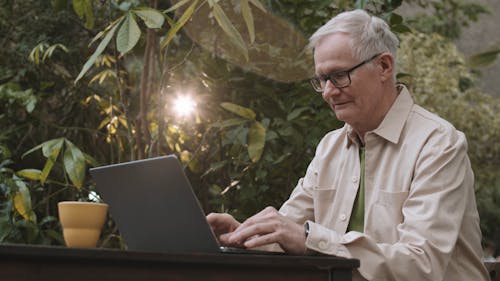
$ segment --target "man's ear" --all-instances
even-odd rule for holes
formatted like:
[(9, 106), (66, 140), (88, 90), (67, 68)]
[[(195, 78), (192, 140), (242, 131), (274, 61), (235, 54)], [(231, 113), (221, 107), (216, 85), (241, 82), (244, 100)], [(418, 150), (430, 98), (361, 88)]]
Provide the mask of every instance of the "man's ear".
[(382, 81), (385, 82), (393, 78), (395, 67), (394, 63), (395, 63), (394, 57), (390, 53), (386, 52), (382, 54), (381, 54), (379, 58), (378, 59), (381, 72), (380, 71)]

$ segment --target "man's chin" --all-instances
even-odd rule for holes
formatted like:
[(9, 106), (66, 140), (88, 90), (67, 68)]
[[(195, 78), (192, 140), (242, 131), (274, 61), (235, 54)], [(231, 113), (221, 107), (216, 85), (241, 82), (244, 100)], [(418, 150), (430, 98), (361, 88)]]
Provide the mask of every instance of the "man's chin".
[(344, 110), (340, 109), (335, 110), (335, 109), (332, 105), (332, 110), (334, 113), (337, 119), (340, 121), (346, 122), (346, 112)]

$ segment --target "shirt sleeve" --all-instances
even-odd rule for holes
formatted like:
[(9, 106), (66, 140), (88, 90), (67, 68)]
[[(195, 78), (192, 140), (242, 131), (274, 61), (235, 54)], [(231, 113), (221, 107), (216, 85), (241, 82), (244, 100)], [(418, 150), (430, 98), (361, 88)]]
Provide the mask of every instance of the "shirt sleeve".
[[(356, 232), (350, 232), (342, 234), (316, 223), (310, 220), (310, 231), (306, 241), (307, 248), (321, 253), (359, 259), (361, 264), (359, 272), (363, 277), (369, 280), (442, 280), (454, 250), (458, 237), (468, 202), (473, 199), (473, 175), (467, 155), (467, 147), (464, 135), (459, 132), (449, 134), (440, 134), (436, 136), (432, 136), (420, 154), (416, 164), (410, 190), (402, 208), (403, 222), (395, 226), (397, 230), (399, 239), (395, 244), (379, 243), (367, 234)], [(309, 204), (310, 197), (305, 193), (295, 197)]]
[(281, 214), (287, 217), (300, 224), (304, 224), (307, 220), (313, 220), (314, 216), (314, 206), (313, 197), (310, 188), (312, 186), (311, 182), (314, 182), (314, 171), (315, 159), (313, 159), (310, 164), (304, 177), (299, 180), (296, 186), (292, 192), (288, 200), (281, 207), (279, 211)]

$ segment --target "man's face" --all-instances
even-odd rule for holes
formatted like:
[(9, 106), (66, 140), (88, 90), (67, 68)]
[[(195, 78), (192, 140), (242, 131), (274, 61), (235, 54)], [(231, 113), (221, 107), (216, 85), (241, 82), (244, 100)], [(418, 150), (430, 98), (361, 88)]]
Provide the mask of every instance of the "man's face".
[[(378, 106), (382, 101), (383, 97), (383, 93), (378, 76), (377, 57), (375, 59), (350, 72), (351, 82), (349, 86), (342, 88), (338, 88), (333, 85), (331, 81), (327, 81), (322, 95), (324, 100), (329, 104), (339, 120), (343, 121), (351, 125), (355, 129), (359, 131), (365, 131), (364, 128), (368, 127), (372, 127), (379, 124), (373, 124), (373, 117), (379, 115)], [(327, 75), (337, 71), (346, 70), (360, 63), (361, 61), (353, 57), (348, 35), (340, 33), (336, 33), (323, 38), (316, 44), (314, 54), (316, 76)]]

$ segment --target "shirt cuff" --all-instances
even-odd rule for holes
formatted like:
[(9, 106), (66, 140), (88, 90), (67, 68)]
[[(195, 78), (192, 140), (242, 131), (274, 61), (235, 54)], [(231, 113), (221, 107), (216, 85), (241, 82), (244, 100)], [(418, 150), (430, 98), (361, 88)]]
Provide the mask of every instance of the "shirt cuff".
[(352, 258), (349, 252), (345, 246), (341, 244), (342, 237), (335, 231), (327, 228), (319, 224), (315, 223), (311, 221), (306, 221), (309, 225), (309, 234), (306, 239), (306, 249), (325, 254), (332, 255), (349, 258)]

